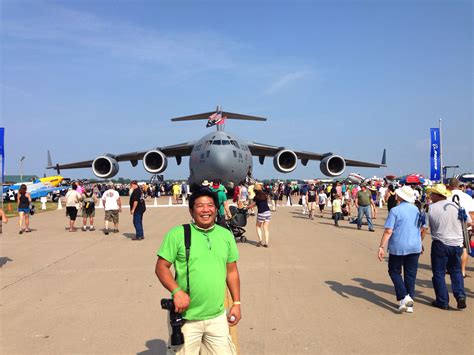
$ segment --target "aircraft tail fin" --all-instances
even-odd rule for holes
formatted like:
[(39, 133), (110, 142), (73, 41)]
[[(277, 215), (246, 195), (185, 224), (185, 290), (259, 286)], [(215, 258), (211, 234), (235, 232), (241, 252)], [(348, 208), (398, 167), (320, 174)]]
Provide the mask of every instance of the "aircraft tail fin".
[(386, 165), (386, 148), (384, 148), (383, 152), (381, 165), (387, 166)]
[(51, 154), (49, 150), (47, 150), (47, 167), (52, 167), (53, 164), (52, 163)]
[(48, 149), (47, 154), (47, 165), (46, 169), (56, 169), (58, 176), (60, 173), (59, 164), (53, 165), (50, 151)]

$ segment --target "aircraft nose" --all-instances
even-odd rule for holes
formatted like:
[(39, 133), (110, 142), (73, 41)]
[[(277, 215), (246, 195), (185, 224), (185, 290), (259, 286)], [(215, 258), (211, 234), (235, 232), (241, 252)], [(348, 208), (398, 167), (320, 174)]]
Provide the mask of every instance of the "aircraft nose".
[(211, 170), (212, 168), (213, 172), (222, 176), (227, 174), (226, 173), (228, 172), (232, 156), (232, 152), (225, 150), (214, 150), (216, 151), (212, 152), (213, 156), (211, 166)]

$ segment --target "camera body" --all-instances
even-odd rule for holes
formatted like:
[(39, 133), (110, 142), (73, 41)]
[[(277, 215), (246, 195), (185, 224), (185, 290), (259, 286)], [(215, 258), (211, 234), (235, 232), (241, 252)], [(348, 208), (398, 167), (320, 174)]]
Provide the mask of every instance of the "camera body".
[(178, 346), (184, 344), (184, 336), (180, 328), (184, 325), (185, 321), (182, 317), (182, 314), (175, 312), (175, 307), (173, 299), (161, 299), (161, 305), (162, 309), (169, 311), (170, 325), (172, 330), (171, 335), (171, 345)]

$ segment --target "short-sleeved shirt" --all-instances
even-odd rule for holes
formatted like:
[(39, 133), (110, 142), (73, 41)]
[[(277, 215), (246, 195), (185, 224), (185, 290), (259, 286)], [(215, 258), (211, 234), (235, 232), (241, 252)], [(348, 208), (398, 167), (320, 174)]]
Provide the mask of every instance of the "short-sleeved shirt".
[(142, 191), (139, 187), (138, 187), (133, 190), (133, 191), (130, 197), (130, 208), (132, 209), (135, 201), (137, 202), (137, 206), (134, 212), (140, 214), (145, 212), (146, 210), (146, 206)]
[(459, 196), (459, 200), (460, 206), (464, 208), (467, 213), (472, 212), (474, 212), (474, 201), (472, 197), (460, 190), (452, 190), (452, 196), (447, 199), (451, 201), (452, 201), (455, 195)]
[(102, 198), (102, 199), (104, 203), (104, 209), (105, 211), (110, 210), (117, 210), (119, 209), (118, 200), (120, 198), (119, 194), (116, 190), (112, 189), (108, 189), (103, 193)]
[[(449, 200), (442, 200), (435, 203), (432, 203), (429, 208), (429, 223), (431, 235), (433, 240), (437, 240), (448, 246), (463, 246), (463, 237), (461, 223), (458, 217), (458, 208), (456, 204)], [(468, 222), (472, 221), (469, 214), (467, 214)]]
[[(183, 315), (186, 320), (202, 320), (211, 319), (223, 314), (227, 272), (227, 264), (237, 261), (239, 257), (238, 250), (233, 236), (229, 230), (217, 225), (206, 231), (201, 229), (191, 223), (191, 242), (189, 263), (190, 305)], [(177, 283), (181, 289), (187, 292), (186, 271), (186, 259), (184, 237), (184, 229), (181, 225), (171, 229), (165, 236), (157, 255), (173, 264), (178, 276)]]
[(66, 198), (66, 207), (77, 207), (82, 198), (81, 194), (75, 190), (69, 190), (66, 195), (65, 200)]
[(385, 228), (389, 228), (393, 231), (388, 244), (388, 252), (393, 255), (405, 255), (417, 253), (421, 253), (422, 249), (421, 234), (421, 215), (417, 207), (407, 202), (401, 202), (399, 205), (391, 209), (384, 226)]
[(318, 196), (318, 204), (322, 205), (326, 204), (327, 196), (324, 192), (321, 191)]
[(371, 198), (372, 193), (368, 190), (364, 190), (366, 191), (359, 190), (357, 194), (358, 205), (361, 206), (366, 206), (370, 204)]
[(254, 201), (257, 207), (257, 212), (259, 213), (263, 213), (269, 211), (270, 211), (270, 209), (268, 205), (267, 199), (264, 199), (254, 198)]
[(240, 188), (239, 195), (239, 200), (242, 201), (246, 201), (248, 198), (248, 191), (246, 187), (245, 186), (241, 186)]
[(227, 200), (227, 195), (225, 191), (225, 188), (221, 185), (217, 188), (215, 188), (211, 186), (209, 189), (210, 191), (217, 194), (218, 204), (217, 208), (218, 210), (218, 215), (220, 216), (224, 216), (225, 214), (225, 209), (224, 204)]
[(341, 199), (337, 198), (335, 199), (334, 199), (332, 204), (333, 212), (334, 213), (341, 213), (342, 211), (342, 206), (341, 208), (342, 202), (341, 204)]

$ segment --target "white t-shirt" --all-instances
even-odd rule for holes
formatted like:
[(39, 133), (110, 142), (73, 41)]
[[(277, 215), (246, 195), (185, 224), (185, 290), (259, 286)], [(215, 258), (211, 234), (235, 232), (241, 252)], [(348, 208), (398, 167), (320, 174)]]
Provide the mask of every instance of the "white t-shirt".
[(105, 191), (102, 197), (103, 202), (104, 204), (104, 208), (106, 211), (109, 210), (117, 210), (119, 209), (118, 200), (120, 198), (119, 194), (116, 190), (112, 189), (108, 189), (110, 190)]
[(465, 209), (467, 213), (472, 212), (474, 212), (474, 200), (472, 197), (460, 190), (452, 190), (452, 196), (447, 199), (451, 201), (452, 201), (454, 195), (460, 196), (459, 197), (459, 202), (461, 206)]
[(387, 188), (385, 187), (380, 187), (379, 190), (380, 197), (383, 199), (385, 195)]
[[(438, 240), (448, 246), (463, 246), (463, 236), (461, 222), (458, 218), (458, 206), (450, 200), (442, 200), (430, 205), (429, 210), (429, 223), (431, 235), (433, 240)], [(468, 223), (472, 220), (468, 214), (468, 216)]]
[(239, 199), (241, 201), (247, 201), (248, 197), (248, 191), (246, 187), (244, 186), (240, 186)]
[(322, 205), (326, 204), (327, 196), (324, 192), (320, 192), (318, 196), (318, 204)]

